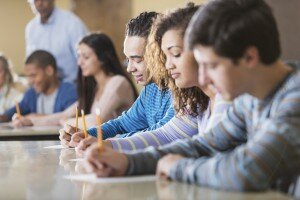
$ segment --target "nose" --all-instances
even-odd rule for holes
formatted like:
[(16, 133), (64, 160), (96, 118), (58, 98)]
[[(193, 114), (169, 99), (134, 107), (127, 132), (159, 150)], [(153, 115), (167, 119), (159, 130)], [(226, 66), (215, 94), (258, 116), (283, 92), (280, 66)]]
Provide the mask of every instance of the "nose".
[(80, 66), (82, 65), (82, 62), (80, 56), (77, 60), (77, 65)]
[(132, 61), (129, 60), (128, 62), (127, 71), (129, 73), (135, 72), (137, 70)]
[(29, 85), (31, 85), (31, 87), (34, 83), (34, 78), (30, 77), (31, 78), (28, 78)]
[(166, 60), (165, 66), (167, 70), (170, 70), (175, 68), (175, 66), (170, 58), (167, 57)]
[(198, 73), (198, 81), (200, 85), (200, 86), (204, 87), (202, 86), (207, 86), (210, 82), (210, 80), (208, 76), (206, 68), (203, 66), (199, 66)]

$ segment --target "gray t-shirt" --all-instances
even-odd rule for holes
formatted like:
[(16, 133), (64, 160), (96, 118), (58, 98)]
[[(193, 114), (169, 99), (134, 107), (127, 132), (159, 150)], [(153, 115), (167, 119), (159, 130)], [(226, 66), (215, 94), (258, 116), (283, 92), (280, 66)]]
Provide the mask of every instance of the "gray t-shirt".
[(54, 108), (55, 102), (57, 95), (58, 90), (55, 90), (52, 94), (48, 95), (46, 95), (42, 93), (38, 96), (37, 103), (37, 113), (42, 114), (53, 114), (54, 112)]

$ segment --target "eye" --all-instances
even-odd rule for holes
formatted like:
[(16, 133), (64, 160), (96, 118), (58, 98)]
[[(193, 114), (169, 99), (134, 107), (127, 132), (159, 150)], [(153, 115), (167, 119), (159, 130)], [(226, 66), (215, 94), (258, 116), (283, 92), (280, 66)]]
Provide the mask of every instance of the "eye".
[(176, 54), (173, 56), (177, 58), (181, 56), (181, 53), (177, 54)]
[(140, 58), (134, 58), (134, 62), (139, 63), (140, 63), (145, 59), (142, 57)]

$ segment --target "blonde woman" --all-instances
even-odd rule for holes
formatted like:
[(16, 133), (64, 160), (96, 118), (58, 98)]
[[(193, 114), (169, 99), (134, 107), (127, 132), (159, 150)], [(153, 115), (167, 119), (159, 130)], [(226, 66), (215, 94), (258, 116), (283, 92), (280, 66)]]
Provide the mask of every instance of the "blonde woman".
[(14, 82), (12, 73), (10, 69), (10, 65), (8, 60), (4, 55), (0, 55), (0, 114), (3, 114), (5, 110), (11, 107), (17, 102), (18, 102), (22, 99), (23, 93), (16, 88)]

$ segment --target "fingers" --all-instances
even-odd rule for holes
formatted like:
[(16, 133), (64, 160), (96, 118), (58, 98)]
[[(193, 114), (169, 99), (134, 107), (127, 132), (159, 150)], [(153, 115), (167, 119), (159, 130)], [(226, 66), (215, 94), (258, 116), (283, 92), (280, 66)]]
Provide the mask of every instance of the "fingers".
[(71, 135), (70, 135), (63, 131), (65, 130), (61, 129), (59, 131), (60, 136), (59, 134), (59, 136), (60, 142), (61, 140), (61, 145), (66, 146), (64, 147), (69, 147), (69, 143), (71, 139)]
[(90, 136), (80, 141), (77, 147), (79, 149), (83, 151), (85, 151), (89, 146), (97, 141), (95, 137)]
[(69, 145), (73, 147), (77, 147), (81, 140), (82, 141), (84, 138), (84, 133), (82, 132), (78, 132), (74, 133), (71, 137), (71, 141), (70, 139)]
[(65, 124), (63, 128), (63, 130), (67, 133), (71, 135), (75, 133), (76, 132), (76, 128), (70, 125), (66, 124)]

